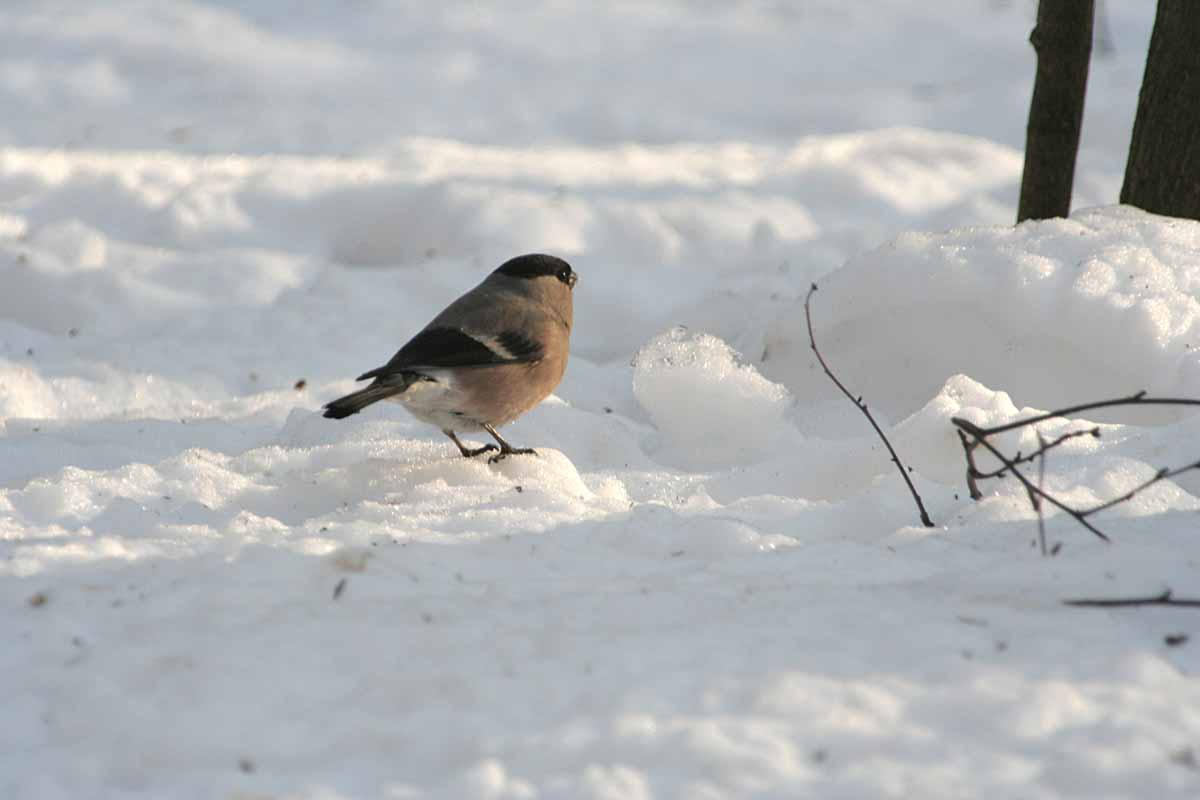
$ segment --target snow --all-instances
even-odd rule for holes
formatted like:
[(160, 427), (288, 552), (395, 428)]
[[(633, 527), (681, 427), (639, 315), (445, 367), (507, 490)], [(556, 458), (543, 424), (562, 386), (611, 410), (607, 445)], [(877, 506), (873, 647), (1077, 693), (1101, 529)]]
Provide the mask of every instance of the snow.
[[(1033, 62), (1027, 39), (1035, 4), (1006, 2), (583, 3), (315, 3), (115, 0), (101, 5), (7, 2), (0, 14), (0, 676), (0, 796), (16, 798), (270, 797), (277, 798), (1191, 798), (1200, 795), (1200, 660), (1193, 609), (1075, 609), (1064, 598), (1198, 594), (1200, 475), (1185, 472), (1094, 518), (1112, 544), (1048, 510), (1049, 559), (1038, 554), (1036, 514), (1015, 481), (985, 481), (982, 501), (969, 500), (953, 417), (993, 426), (1053, 407), (1136, 392), (1200, 394), (1200, 225), (1115, 205), (1153, 10), (1132, 0), (1102, 3), (1111, 42), (1093, 63), (1072, 219), (1012, 225)], [(506, 430), (506, 438), (537, 456), (464, 461), (445, 437), (388, 403), (335, 423), (318, 411), (506, 257), (534, 250), (565, 256), (580, 274), (570, 367), (555, 395)], [(1076, 506), (1102, 502), (1198, 457), (1200, 418), (1184, 409), (1122, 409), (1038, 426), (1047, 437), (1099, 424), (1102, 436), (1073, 438), (1048, 458), (1046, 487)], [(891, 436), (938, 526), (925, 529), (884, 448), (811, 356), (802, 305), (814, 280), (813, 323), (823, 354)], [(998, 437), (1007, 452), (1037, 447), (1028, 428)]]
[(764, 378), (752, 365), (738, 363), (738, 355), (722, 340), (707, 334), (694, 334), (676, 327), (649, 342), (634, 359), (633, 393), (652, 424), (664, 440), (662, 453), (654, 452), (660, 461), (681, 461), (708, 467), (760, 459), (776, 449), (788, 446), (785, 415), (791, 403), (787, 389)]

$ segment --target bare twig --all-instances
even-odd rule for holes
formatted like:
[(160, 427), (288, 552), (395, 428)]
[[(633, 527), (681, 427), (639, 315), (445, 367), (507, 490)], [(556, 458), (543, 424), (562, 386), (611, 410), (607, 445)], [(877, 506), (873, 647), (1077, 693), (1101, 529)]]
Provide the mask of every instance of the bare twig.
[(979, 501), (984, 496), (978, 487), (977, 480), (977, 476), (980, 475), (974, 460), (974, 450), (977, 445), (969, 442), (964, 432), (960, 429), (956, 431), (960, 439), (967, 464), (966, 479), (971, 500)]
[[(1031, 494), (1031, 499), (1037, 512), (1040, 550), (1043, 557), (1047, 556), (1044, 514), (1040, 497)], [(1038, 492), (1044, 494), (1044, 488), (1046, 457), (1046, 453), (1049, 448), (1047, 442), (1039, 431), (1038, 436), (1040, 456), (1039, 463)]]
[(1174, 469), (1161, 468), (1153, 477), (1118, 497), (1089, 509), (1079, 512), (1085, 516), (1093, 514), (1126, 501), (1147, 488), (1160, 481), (1193, 469), (1200, 468), (1200, 461)]
[[(1039, 448), (1024, 456), (1019, 451), (1012, 461), (1013, 465), (1032, 461), (1041, 457), (1049, 451), (1072, 439), (1090, 435), (1098, 438), (1100, 434), (1099, 427), (1074, 431), (1062, 435), (1052, 440), (1045, 440), (1042, 434), (1038, 431)], [(978, 479), (988, 479), (1003, 476), (1009, 467), (1004, 466), (990, 472), (980, 472), (976, 470), (974, 477)]]
[(1004, 465), (1003, 473), (1011, 472), (1022, 484), (1029, 495), (1039, 497), (1071, 516), (1095, 535), (1106, 542), (1110, 541), (1106, 535), (1086, 519), (1086, 514), (1067, 505), (1053, 496), (1043, 491), (1036, 486), (1017, 468), (1017, 464), (1001, 452), (988, 440), (986, 431), (966, 420), (954, 417), (953, 422), (963, 431), (972, 437), (975, 445), (981, 445)]
[(813, 283), (806, 297), (804, 305), (807, 326), (811, 347), (825, 373), (845, 396), (863, 413), (883, 442), (909, 490), (918, 508), (921, 522), (926, 527), (935, 527), (926, 510), (922, 501), (905, 468), (891, 444), (869, 411), (867, 405), (860, 396), (856, 398), (840, 381), (830, 369), (818, 349), (813, 331), (810, 306), (812, 296), (817, 290), (817, 285)]
[(1075, 599), (1062, 601), (1064, 605), (1079, 607), (1121, 607), (1162, 605), (1163, 606), (1200, 607), (1200, 599), (1188, 598), (1173, 598), (1172, 590), (1168, 589), (1158, 595), (1127, 598)]
[[(1086, 518), (1127, 501), (1156, 483), (1193, 469), (1200, 469), (1200, 461), (1175, 468), (1161, 468), (1155, 475), (1119, 496), (1089, 508), (1074, 508), (1056, 499), (1044, 490), (1045, 457), (1048, 452), (1069, 440), (1086, 435), (1100, 437), (1100, 430), (1098, 426), (1067, 432), (1049, 441), (1037, 430), (1039, 448), (1028, 454), (1018, 453), (1011, 458), (1001, 453), (988, 439), (992, 436), (1052, 419), (1099, 408), (1133, 405), (1200, 405), (1200, 400), (1177, 398), (1149, 398), (1144, 391), (1124, 398), (1083, 404), (1046, 413), (991, 428), (983, 428), (963, 418), (955, 417), (950, 421), (957, 427), (967, 463), (967, 482), (972, 498), (977, 500), (982, 497), (978, 490), (978, 480), (1004, 477), (1010, 472), (1022, 483), (1034, 509), (1038, 514), (1039, 538), (1044, 556), (1046, 552), (1042, 499), (1072, 516), (1078, 522), (1101, 539), (1108, 541), (1107, 537)], [(974, 450), (981, 445), (1001, 463), (1000, 467), (988, 472), (981, 472), (975, 464)], [(1034, 486), (1016, 466), (1039, 458), (1039, 484)]]
[(1126, 397), (1083, 404), (1056, 410), (1039, 415), (984, 429), (979, 429), (983, 435), (990, 436), (1056, 418), (1066, 417), (1086, 411), (1104, 408), (1138, 405), (1173, 405), (1200, 406), (1200, 399), (1184, 398), (1157, 398), (1147, 397), (1144, 390), (1133, 395)]

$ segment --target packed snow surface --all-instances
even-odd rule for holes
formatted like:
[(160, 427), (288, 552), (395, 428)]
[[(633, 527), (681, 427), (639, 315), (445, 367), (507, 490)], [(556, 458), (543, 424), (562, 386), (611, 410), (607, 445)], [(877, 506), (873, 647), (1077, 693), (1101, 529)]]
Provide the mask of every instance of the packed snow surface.
[[(1200, 594), (1200, 473), (1182, 473), (1095, 517), (1109, 545), (1050, 508), (1045, 528), (1056, 557), (1039, 555), (1036, 513), (1015, 481), (985, 481), (982, 501), (969, 500), (954, 416), (988, 427), (1058, 406), (1135, 393), (1200, 397), (1200, 225), (1114, 206), (1153, 9), (1144, 2), (1104, 2), (1072, 218), (1012, 226), (1033, 60), (1027, 41), (1035, 4), (992, 0), (468, 4), (211, 2), (6, 3), (0, 11), (0, 765), (2, 798), (898, 798), (1194, 798), (1200, 795), (1200, 640), (1194, 608), (1067, 608), (1064, 598)], [(387, 403), (337, 422), (318, 411), (506, 257), (536, 250), (567, 257), (579, 274), (571, 364), (556, 394), (504, 432), (537, 456), (465, 461), (446, 438)], [(1181, 409), (1115, 409), (1039, 426), (1048, 438), (1097, 424), (1102, 435), (1072, 439), (1048, 458), (1044, 485), (1065, 503), (1093, 506), (1200, 457), (1200, 417)], [(812, 357), (802, 304), (814, 280), (813, 327), (824, 356), (892, 438), (937, 525), (925, 529), (885, 449)], [(1009, 453), (1038, 446), (1028, 428), (999, 437)]]

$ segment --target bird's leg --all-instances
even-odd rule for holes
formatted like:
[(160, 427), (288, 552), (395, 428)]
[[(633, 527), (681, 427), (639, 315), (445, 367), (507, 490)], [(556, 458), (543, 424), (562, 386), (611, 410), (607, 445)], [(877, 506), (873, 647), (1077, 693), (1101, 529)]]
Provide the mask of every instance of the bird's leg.
[(468, 458), (480, 455), (480, 454), (498, 449), (495, 444), (487, 444), (477, 448), (467, 448), (458, 438), (452, 430), (443, 430), (443, 433), (451, 439), (459, 449), (462, 456)]
[(505, 458), (509, 455), (522, 454), (536, 454), (536, 451), (531, 448), (514, 448), (505, 440), (501, 437), (492, 425), (484, 424), (484, 429), (495, 438), (500, 445), (500, 452), (494, 455), (489, 458), (489, 463), (495, 463)]

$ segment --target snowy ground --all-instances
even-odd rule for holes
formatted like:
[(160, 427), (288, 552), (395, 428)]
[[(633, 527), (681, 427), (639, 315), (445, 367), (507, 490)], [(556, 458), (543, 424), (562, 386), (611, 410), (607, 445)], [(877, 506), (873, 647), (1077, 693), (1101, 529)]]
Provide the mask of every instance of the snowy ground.
[[(1026, 40), (1035, 3), (992, 0), (476, 4), (426, 3), (143, 2), (6, 3), (0, 11), (0, 673), (0, 798), (66, 798), (1192, 798), (1200, 795), (1200, 647), (1194, 609), (1080, 610), (1060, 605), (1066, 597), (1200, 592), (1200, 474), (1184, 474), (1099, 517), (1109, 546), (1059, 515), (1047, 521), (1057, 558), (1038, 556), (1034, 516), (1016, 484), (988, 482), (983, 502), (968, 500), (952, 415), (991, 425), (1052, 406), (1139, 391), (1200, 397), (1200, 225), (1109, 206), (1012, 228), (1033, 59)], [(579, 273), (572, 363), (558, 393), (507, 431), (540, 453), (491, 466), (458, 458), (448, 440), (389, 405), (337, 423), (316, 412), (505, 257), (535, 250), (567, 256)], [(1075, 440), (1050, 459), (1046, 485), (1081, 506), (1116, 496), (1155, 472), (1200, 458), (1200, 417), (1169, 412), (1102, 416), (1103, 437)], [(1081, 208), (1115, 201), (1150, 22), (1149, 2), (1107, 0), (1108, 49), (1094, 63), (1076, 197)], [(908, 462), (938, 527), (925, 530), (878, 442), (811, 359), (800, 303), (813, 279), (816, 335), (842, 378), (869, 401)], [(1046, 423), (1050, 436), (1082, 423)]]

